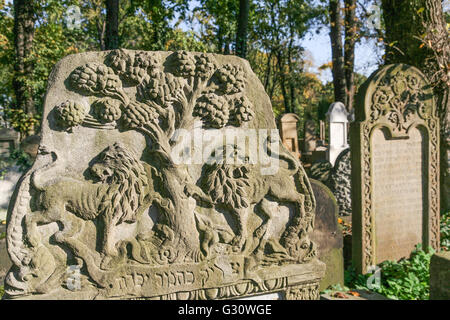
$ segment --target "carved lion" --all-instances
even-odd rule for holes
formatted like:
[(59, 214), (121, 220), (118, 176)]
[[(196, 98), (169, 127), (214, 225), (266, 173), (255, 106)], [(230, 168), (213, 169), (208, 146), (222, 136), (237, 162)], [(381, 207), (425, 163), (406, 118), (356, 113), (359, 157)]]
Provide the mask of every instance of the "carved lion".
[(211, 165), (207, 177), (203, 184), (203, 188), (213, 201), (214, 206), (221, 207), (232, 212), (236, 219), (237, 225), (237, 232), (231, 243), (237, 250), (242, 250), (248, 237), (247, 222), (252, 203), (257, 205), (258, 211), (267, 218), (254, 232), (255, 238), (262, 240), (261, 244), (266, 242), (263, 238), (273, 217), (272, 209), (268, 199), (275, 199), (279, 202), (290, 203), (296, 205), (296, 212), (283, 234), (280, 241), (284, 249), (279, 244), (269, 241), (273, 252), (283, 252), (292, 257), (299, 257), (299, 252), (307, 252), (300, 257), (305, 259), (307, 255), (314, 255), (313, 243), (307, 239), (306, 233), (312, 230), (314, 217), (313, 213), (314, 199), (311, 194), (310, 186), (305, 184), (304, 174), (297, 160), (288, 153), (282, 153), (277, 155), (291, 165), (289, 169), (280, 167), (276, 175), (263, 175), (249, 164), (236, 165), (223, 163)]
[(63, 230), (54, 235), (57, 242), (63, 242), (80, 231), (80, 219), (76, 219), (74, 215), (84, 220), (92, 220), (100, 217), (103, 223), (102, 252), (108, 255), (116, 255), (117, 251), (111, 238), (112, 229), (117, 225), (123, 222), (134, 222), (139, 209), (142, 205), (148, 192), (148, 181), (147, 174), (143, 166), (134, 154), (118, 143), (114, 143), (100, 154), (90, 168), (90, 172), (98, 181), (94, 183), (86, 180), (79, 180), (67, 177), (58, 178), (45, 183), (40, 182), (49, 170), (36, 171), (32, 179), (32, 185), (40, 192), (39, 203), (43, 210), (33, 212), (26, 217), (26, 225), (28, 232), (28, 238), (31, 239), (36, 236), (36, 225), (41, 224), (59, 222), (64, 226)]

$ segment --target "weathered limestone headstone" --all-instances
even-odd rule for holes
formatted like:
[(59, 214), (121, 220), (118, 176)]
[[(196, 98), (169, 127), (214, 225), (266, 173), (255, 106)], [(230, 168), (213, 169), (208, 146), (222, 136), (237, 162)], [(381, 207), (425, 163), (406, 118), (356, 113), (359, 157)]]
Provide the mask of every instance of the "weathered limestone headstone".
[(331, 104), (329, 109), (326, 115), (329, 123), (329, 146), (328, 150), (327, 159), (333, 166), (337, 157), (341, 152), (349, 147), (347, 140), (348, 124), (348, 113), (346, 109), (344, 104), (340, 102), (336, 102)]
[(33, 161), (36, 157), (38, 152), (38, 148), (40, 143), (40, 135), (33, 135), (24, 139), (20, 144), (20, 148), (31, 157)]
[(16, 131), (12, 129), (6, 128), (1, 128), (0, 131), (0, 157), (6, 157), (8, 156), (11, 149), (14, 149), (18, 147), (19, 143), (19, 133)]
[(314, 150), (315, 150), (317, 146), (316, 125), (315, 121), (313, 119), (309, 119), (305, 121), (304, 126), (304, 151), (305, 155), (311, 155)]
[(231, 56), (184, 52), (152, 52), (116, 50), (105, 52), (89, 52), (66, 57), (56, 65), (49, 79), (49, 87), (45, 100), (40, 148), (32, 168), (21, 178), (9, 208), (7, 232), (8, 251), (14, 265), (6, 277), (6, 292), (9, 298), (80, 299), (144, 298), (153, 299), (225, 299), (279, 292), (285, 299), (319, 299), (319, 283), (325, 272), (325, 265), (317, 259), (316, 245), (310, 240), (316, 203), (310, 183), (300, 162), (281, 144), (270, 100), (246, 60)]
[(326, 264), (326, 273), (320, 284), (320, 292), (332, 285), (340, 284), (342, 287), (344, 284), (344, 272), (343, 249), (343, 240), (342, 231), (338, 221), (338, 206), (335, 198), (329, 188), (320, 182), (312, 179), (310, 181), (316, 200), (316, 204), (315, 227), (311, 239), (317, 243), (318, 247), (318, 256), (320, 260)]
[(351, 194), (351, 162), (350, 149), (346, 149), (340, 153), (336, 159), (334, 167), (331, 170), (328, 183), (327, 183), (335, 196), (339, 207), (339, 215), (344, 216), (350, 216), (352, 211)]
[(351, 125), (352, 195), (353, 262), (361, 272), (365, 273), (369, 267), (385, 260), (395, 260), (408, 256), (416, 244), (421, 243), (426, 247), (439, 248), (439, 125), (431, 86), (423, 74), (414, 67), (400, 64), (386, 66), (372, 75), (363, 86), (358, 95), (355, 120)]
[(431, 258), (430, 265), (430, 300), (450, 300), (450, 252), (442, 252), (434, 254)]
[(282, 115), (279, 119), (279, 127), (280, 135), (283, 145), (293, 154), (298, 158), (300, 158), (300, 153), (298, 141), (298, 137), (297, 122), (299, 121), (299, 117), (293, 113), (288, 113)]
[(326, 144), (326, 125), (324, 120), (319, 120), (319, 136), (318, 145), (319, 147), (327, 145)]

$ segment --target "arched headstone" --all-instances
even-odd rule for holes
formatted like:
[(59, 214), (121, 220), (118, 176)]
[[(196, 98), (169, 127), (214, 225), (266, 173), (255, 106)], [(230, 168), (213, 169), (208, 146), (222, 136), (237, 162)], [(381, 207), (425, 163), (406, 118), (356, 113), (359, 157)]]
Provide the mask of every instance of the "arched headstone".
[(282, 140), (283, 145), (292, 153), (298, 158), (300, 158), (300, 153), (298, 141), (298, 137), (297, 122), (299, 121), (299, 117), (293, 113), (288, 113), (282, 115), (279, 119), (279, 126), (280, 136)]
[(424, 248), (430, 247), (439, 249), (439, 124), (432, 87), (424, 75), (416, 68), (402, 64), (387, 66), (375, 72), (360, 89), (357, 100), (355, 120), (351, 125), (352, 191), (353, 208), (352, 212), (353, 250), (353, 261), (359, 271), (365, 273), (372, 266), (386, 260), (395, 260), (408, 256), (417, 243), (422, 243)]
[(329, 109), (326, 115), (329, 123), (329, 145), (327, 157), (327, 160), (334, 166), (335, 161), (337, 156), (345, 149), (349, 147), (347, 139), (348, 129), (347, 130), (349, 112), (348, 114), (344, 104), (340, 102), (336, 102), (331, 104)]

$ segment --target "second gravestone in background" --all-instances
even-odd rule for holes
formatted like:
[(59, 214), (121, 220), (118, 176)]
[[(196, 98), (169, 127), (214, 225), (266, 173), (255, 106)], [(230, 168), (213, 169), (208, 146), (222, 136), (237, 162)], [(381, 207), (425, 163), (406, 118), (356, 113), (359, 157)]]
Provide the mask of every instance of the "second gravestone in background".
[(344, 285), (344, 269), (343, 246), (343, 237), (341, 227), (338, 222), (338, 206), (335, 198), (329, 188), (317, 180), (310, 179), (316, 202), (315, 229), (311, 237), (313, 241), (317, 243), (319, 253), (318, 256), (320, 260), (326, 264), (326, 270), (325, 275), (320, 284), (320, 291), (326, 290), (329, 286), (339, 284), (342, 286)]
[(352, 212), (353, 248), (353, 261), (360, 272), (366, 273), (370, 267), (386, 260), (397, 260), (403, 257), (407, 257), (419, 242), (425, 247), (439, 248), (439, 124), (431, 86), (423, 74), (414, 67), (400, 64), (387, 66), (373, 74), (361, 88), (358, 97), (356, 109), (356, 120), (351, 127), (352, 189), (353, 208)]

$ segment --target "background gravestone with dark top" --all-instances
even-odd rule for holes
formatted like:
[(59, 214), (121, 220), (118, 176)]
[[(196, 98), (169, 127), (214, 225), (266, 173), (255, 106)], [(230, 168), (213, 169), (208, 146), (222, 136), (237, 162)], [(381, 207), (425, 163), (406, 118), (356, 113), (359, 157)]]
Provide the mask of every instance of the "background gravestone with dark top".
[(338, 222), (338, 206), (335, 198), (329, 188), (317, 180), (311, 179), (310, 181), (316, 200), (315, 228), (311, 238), (318, 244), (319, 255), (319, 259), (326, 264), (326, 270), (325, 275), (320, 284), (320, 291), (324, 290), (331, 285), (339, 284), (343, 287), (344, 283), (344, 271), (343, 248), (343, 237), (341, 227)]

